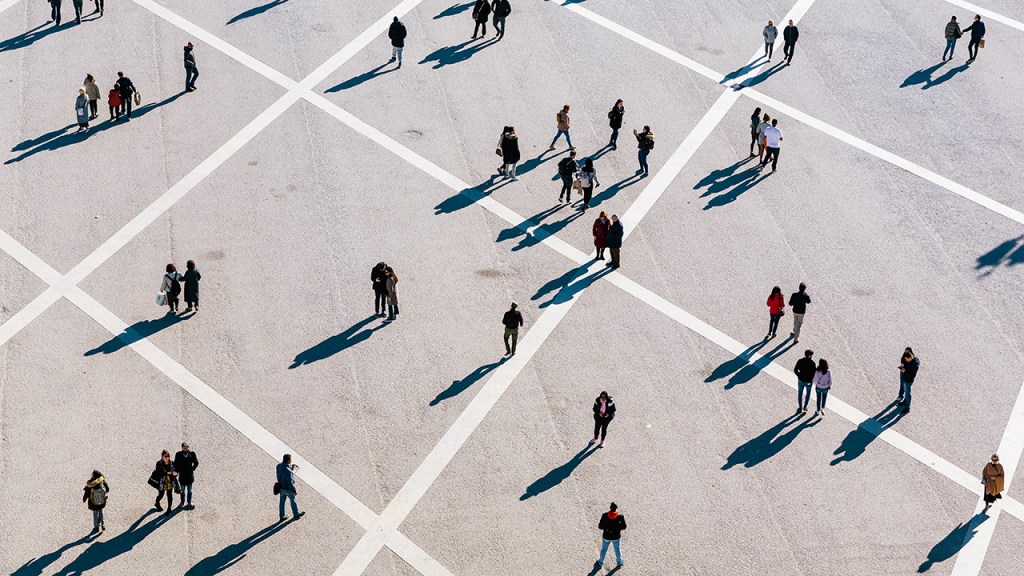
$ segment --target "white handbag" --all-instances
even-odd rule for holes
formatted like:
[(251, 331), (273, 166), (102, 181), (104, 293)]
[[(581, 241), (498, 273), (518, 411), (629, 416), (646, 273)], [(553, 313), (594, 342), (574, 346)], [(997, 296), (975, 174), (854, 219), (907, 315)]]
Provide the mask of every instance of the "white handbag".
[(156, 305), (163, 306), (167, 304), (167, 294), (161, 290), (156, 296)]

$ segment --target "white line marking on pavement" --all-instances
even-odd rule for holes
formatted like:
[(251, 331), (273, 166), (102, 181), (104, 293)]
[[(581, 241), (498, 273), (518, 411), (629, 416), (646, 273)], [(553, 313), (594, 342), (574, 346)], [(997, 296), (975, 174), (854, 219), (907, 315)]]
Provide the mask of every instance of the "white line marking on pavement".
[(34, 299), (0, 326), (0, 346), (2, 346), (25, 327), (57, 301), (61, 298), (61, 293), (49, 286), (46, 290)]
[[(980, 572), (1003, 506), (1002, 500), (996, 502), (990, 510), (988, 520), (980, 525), (973, 535), (968, 531), (963, 546), (959, 552), (952, 572), (952, 576), (977, 576)], [(1008, 423), (996, 452), (1004, 469), (1004, 492), (1008, 494), (1016, 471), (1024, 449), (1024, 386), (1023, 384), (1010, 414)], [(975, 515), (981, 512), (985, 502), (981, 500), (977, 505)], [(980, 484), (980, 469), (976, 481)]]
[(0, 13), (17, 4), (22, 0), (2, 0), (0, 3)]
[[(984, 17), (1024, 32), (1024, 23), (991, 11), (962, 0), (944, 0), (945, 2), (971, 11)], [(965, 20), (969, 22), (972, 21), (973, 17), (969, 20)]]

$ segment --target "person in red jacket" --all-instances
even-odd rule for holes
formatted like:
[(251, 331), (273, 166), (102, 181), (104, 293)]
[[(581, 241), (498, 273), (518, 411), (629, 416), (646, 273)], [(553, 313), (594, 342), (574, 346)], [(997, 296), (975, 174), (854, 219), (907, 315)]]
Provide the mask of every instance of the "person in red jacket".
[(110, 114), (110, 120), (113, 121), (118, 120), (120, 116), (121, 98), (119, 90), (115, 87), (108, 92), (108, 103)]
[(594, 240), (594, 244), (597, 253), (596, 260), (604, 260), (604, 252), (607, 247), (607, 233), (611, 224), (606, 213), (603, 210), (593, 224), (592, 232)]
[(766, 305), (769, 307), (770, 316), (770, 320), (768, 333), (765, 338), (776, 336), (778, 325), (781, 318), (784, 314), (785, 303), (785, 299), (782, 294), (780, 287), (775, 286), (767, 299)]

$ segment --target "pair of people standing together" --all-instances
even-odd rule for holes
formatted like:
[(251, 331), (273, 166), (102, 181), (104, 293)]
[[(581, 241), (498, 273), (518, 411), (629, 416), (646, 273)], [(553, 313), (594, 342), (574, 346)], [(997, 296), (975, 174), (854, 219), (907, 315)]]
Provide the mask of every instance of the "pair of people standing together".
[(188, 442), (182, 442), (180, 451), (176, 453), (173, 460), (167, 450), (162, 451), (160, 460), (158, 460), (149, 480), (149, 484), (158, 490), (154, 507), (159, 511), (164, 511), (161, 502), (166, 493), (167, 503), (167, 509), (164, 515), (170, 515), (172, 511), (174, 493), (180, 493), (179, 507), (193, 508), (192, 503), (194, 473), (199, 464), (197, 456), (191, 451)]
[(592, 231), (597, 260), (604, 260), (604, 249), (609, 249), (611, 253), (611, 260), (607, 265), (613, 268), (620, 267), (619, 259), (624, 231), (622, 224), (619, 220), (617, 215), (612, 215), (610, 221), (606, 212), (602, 211), (594, 223)]
[(816, 365), (813, 359), (813, 351), (806, 350), (803, 357), (796, 364), (794, 371), (797, 375), (798, 387), (798, 401), (797, 412), (807, 413), (807, 408), (810, 398), (811, 389), (814, 388), (816, 395), (816, 407), (815, 416), (824, 416), (828, 393), (832, 385), (832, 375), (828, 363), (825, 359), (820, 359)]
[(199, 310), (199, 283), (201, 276), (193, 260), (188, 260), (186, 264), (187, 269), (184, 275), (180, 274), (173, 263), (167, 264), (160, 288), (160, 293), (157, 298), (158, 303), (165, 304), (169, 307), (168, 314), (179, 312), (179, 302), (183, 291), (184, 299), (187, 305), (186, 312)]
[(399, 313), (397, 286), (398, 279), (392, 268), (384, 262), (379, 262), (371, 271), (371, 281), (375, 296), (375, 315), (381, 318), (385, 317), (387, 311), (387, 322), (394, 321)]

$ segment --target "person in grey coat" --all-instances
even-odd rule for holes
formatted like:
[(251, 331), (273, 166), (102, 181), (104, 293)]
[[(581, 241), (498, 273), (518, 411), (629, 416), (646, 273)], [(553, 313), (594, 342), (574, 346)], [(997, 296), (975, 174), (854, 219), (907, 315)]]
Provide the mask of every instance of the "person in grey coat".
[(89, 128), (89, 116), (88, 99), (84, 88), (80, 88), (78, 97), (77, 97), (75, 106), (77, 119), (79, 127), (78, 133), (87, 132)]
[(957, 40), (962, 36), (962, 32), (958, 23), (956, 16), (952, 16), (950, 22), (947, 23), (944, 30), (944, 35), (946, 42), (946, 46), (943, 55), (943, 61), (952, 60)]
[(767, 56), (768, 61), (771, 61), (774, 43), (778, 35), (778, 30), (774, 25), (772, 20), (769, 20), (767, 25), (763, 30), (762, 34), (765, 44), (765, 56)]

